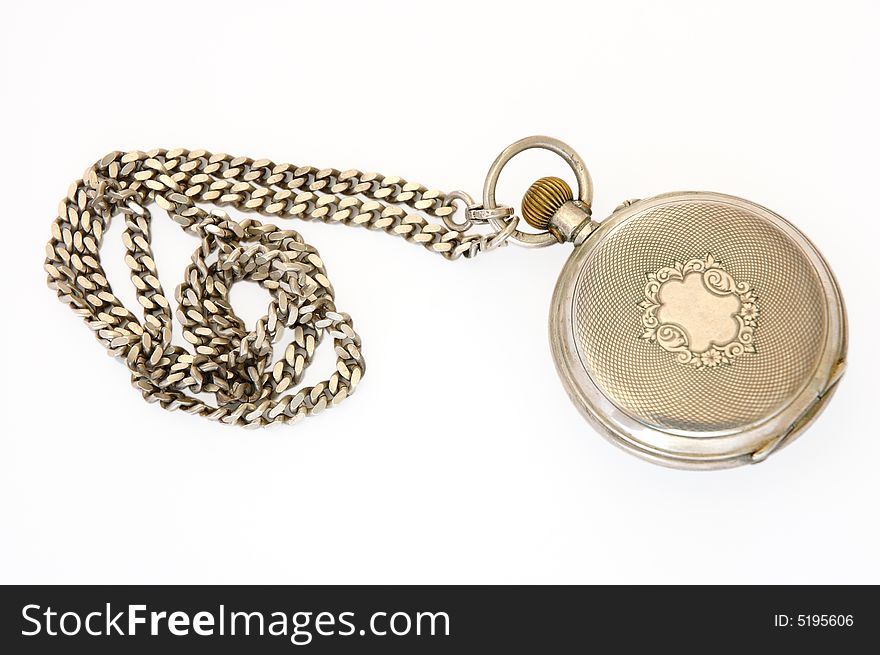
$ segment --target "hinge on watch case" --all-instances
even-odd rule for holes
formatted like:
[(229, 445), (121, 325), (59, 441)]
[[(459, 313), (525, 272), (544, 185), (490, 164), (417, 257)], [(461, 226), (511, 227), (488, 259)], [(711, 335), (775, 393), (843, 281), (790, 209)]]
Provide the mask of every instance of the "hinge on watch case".
[(757, 450), (752, 453), (751, 457), (752, 463), (758, 463), (763, 461), (790, 437), (797, 434), (813, 420), (824, 405), (822, 401), (829, 393), (833, 392), (846, 369), (846, 360), (840, 360), (833, 369), (827, 386), (818, 394), (813, 402), (806, 410), (789, 428), (785, 433), (770, 440)]

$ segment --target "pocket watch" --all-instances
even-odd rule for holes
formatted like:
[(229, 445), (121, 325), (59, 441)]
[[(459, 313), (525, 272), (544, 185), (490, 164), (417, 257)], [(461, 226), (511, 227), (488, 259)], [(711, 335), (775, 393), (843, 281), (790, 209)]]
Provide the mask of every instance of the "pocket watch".
[[(832, 271), (816, 247), (790, 222), (754, 202), (716, 192), (675, 192), (623, 203), (603, 222), (592, 220), (592, 181), (582, 158), (562, 141), (535, 135), (505, 148), (489, 169), (480, 203), (464, 191), (444, 193), (399, 178), (352, 170), (322, 169), (185, 149), (112, 152), (94, 164), (68, 191), (53, 225), (45, 265), (50, 287), (83, 319), (104, 346), (127, 365), (134, 385), (148, 401), (229, 424), (253, 427), (292, 422), (339, 404), (357, 389), (366, 368), (351, 317), (339, 308), (318, 251), (288, 226), (230, 217), (222, 207), (260, 214), (278, 222), (301, 219), (366, 227), (406, 239), (450, 260), (473, 257), (511, 243), (534, 248), (563, 243), (574, 246), (552, 296), (549, 324), (552, 355), (566, 391), (588, 422), (613, 443), (648, 461), (681, 468), (710, 469), (760, 462), (795, 439), (817, 417), (833, 393), (845, 367), (847, 332), (843, 301)], [(577, 194), (561, 178), (542, 177), (527, 190), (521, 204), (522, 218), (533, 230), (524, 230), (512, 207), (497, 203), (494, 190), (502, 169), (513, 156), (536, 147), (562, 156), (575, 174)], [(150, 243), (151, 207), (155, 204), (200, 241), (171, 304), (162, 290)], [(101, 265), (99, 251), (106, 226), (116, 216), (125, 221), (126, 258), (143, 316), (139, 317), (114, 294)], [(272, 296), (266, 315), (249, 331), (229, 304), (228, 289), (239, 280), (254, 280)], [(300, 383), (316, 349), (324, 337), (333, 341), (337, 361), (325, 380), (307, 387)], [(171, 343), (172, 314), (177, 316), (189, 349)], [(275, 343), (288, 339), (283, 357), (275, 358)]]

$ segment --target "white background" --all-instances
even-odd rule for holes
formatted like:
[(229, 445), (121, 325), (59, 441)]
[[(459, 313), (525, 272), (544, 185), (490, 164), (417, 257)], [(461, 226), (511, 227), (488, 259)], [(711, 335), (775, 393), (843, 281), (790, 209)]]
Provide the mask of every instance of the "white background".
[[(191, 3), (153, 1), (146, 3), (18, 3), (3, 10), (2, 203), (7, 235), (2, 250), (2, 474), (0, 478), (0, 579), (5, 582), (421, 583), (880, 582), (878, 381), (878, 65), (880, 14), (872, 2), (693, 2)], [(815, 241), (834, 267), (847, 300), (851, 331), (850, 370), (824, 415), (797, 443), (759, 466), (707, 473), (668, 470), (642, 462), (609, 445), (581, 420), (556, 377), (546, 335), (550, 294), (569, 247), (530, 251), (512, 247), (455, 264), (383, 234), (311, 223), (291, 224), (323, 253), (340, 307), (354, 317), (369, 365), (362, 385), (341, 407), (288, 428), (248, 432), (147, 405), (131, 387), (125, 366), (107, 356), (81, 321), (46, 288), (42, 254), (58, 204), (71, 181), (107, 151), (186, 146), (297, 163), (395, 173), (435, 188), (480, 191), (487, 167), (503, 146), (537, 132), (570, 142), (588, 162), (596, 187), (594, 215), (604, 218), (621, 200), (680, 189), (712, 189), (753, 199), (791, 219)], [(155, 249), (166, 292), (171, 294), (196, 243), (155, 207)], [(526, 153), (504, 171), (498, 199), (515, 205), (530, 182), (542, 175), (569, 173), (548, 153)], [(116, 292), (134, 306), (116, 221), (102, 251)], [(239, 284), (232, 299), (247, 318), (261, 314), (269, 296)], [(316, 360), (310, 381), (327, 373), (331, 357)]]

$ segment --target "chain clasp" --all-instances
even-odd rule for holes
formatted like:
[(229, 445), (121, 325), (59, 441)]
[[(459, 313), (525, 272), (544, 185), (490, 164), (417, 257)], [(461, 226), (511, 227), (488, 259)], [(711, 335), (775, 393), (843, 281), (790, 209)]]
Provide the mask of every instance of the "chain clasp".
[(477, 224), (486, 224), (493, 220), (505, 220), (514, 215), (514, 208), (507, 206), (499, 206), (488, 210), (480, 203), (476, 202), (470, 194), (461, 190), (455, 190), (446, 194), (443, 204), (446, 207), (455, 207), (455, 201), (463, 202), (465, 219), (460, 222), (453, 221), (454, 212), (442, 217), (445, 225), (451, 230), (464, 232)]

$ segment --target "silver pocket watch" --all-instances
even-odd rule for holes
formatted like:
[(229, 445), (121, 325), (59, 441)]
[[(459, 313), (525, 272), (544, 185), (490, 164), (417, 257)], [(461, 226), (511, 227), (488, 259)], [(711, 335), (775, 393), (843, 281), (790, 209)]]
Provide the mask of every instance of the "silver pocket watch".
[[(846, 367), (846, 315), (838, 286), (824, 257), (796, 227), (772, 211), (744, 199), (713, 192), (676, 192), (624, 203), (600, 223), (591, 218), (592, 182), (583, 160), (566, 144), (548, 137), (528, 137), (506, 148), (490, 167), (480, 203), (463, 191), (444, 193), (402, 179), (354, 170), (321, 169), (184, 149), (109, 153), (71, 186), (52, 228), (45, 266), (50, 286), (86, 323), (109, 352), (127, 364), (134, 385), (148, 401), (229, 424), (253, 427), (292, 422), (339, 404), (356, 390), (366, 369), (351, 316), (339, 310), (322, 259), (285, 219), (304, 219), (366, 227), (400, 237), (451, 260), (473, 257), (511, 243), (533, 247), (569, 242), (574, 248), (560, 275), (551, 303), (549, 326), (552, 355), (566, 391), (585, 418), (613, 443), (651, 462), (683, 468), (719, 468), (758, 462), (795, 439), (821, 412)], [(535, 231), (523, 231), (512, 207), (496, 203), (495, 186), (503, 166), (515, 155), (530, 148), (548, 149), (563, 158), (575, 173), (577, 194), (559, 178), (541, 178), (525, 192), (520, 214)], [(149, 240), (153, 203), (200, 241), (175, 295), (177, 308), (173, 310), (159, 280)], [(138, 316), (112, 292), (98, 253), (107, 224), (115, 218), (125, 221), (123, 241), (142, 316)], [(261, 284), (272, 296), (266, 315), (249, 331), (228, 302), (229, 287), (243, 278)], [(306, 387), (300, 383), (320, 341), (333, 339), (336, 367), (319, 383)], [(267, 216), (274, 223), (229, 218), (223, 206)], [(181, 324), (188, 349), (171, 343), (173, 314)], [(283, 358), (274, 359), (274, 344), (287, 339)]]

